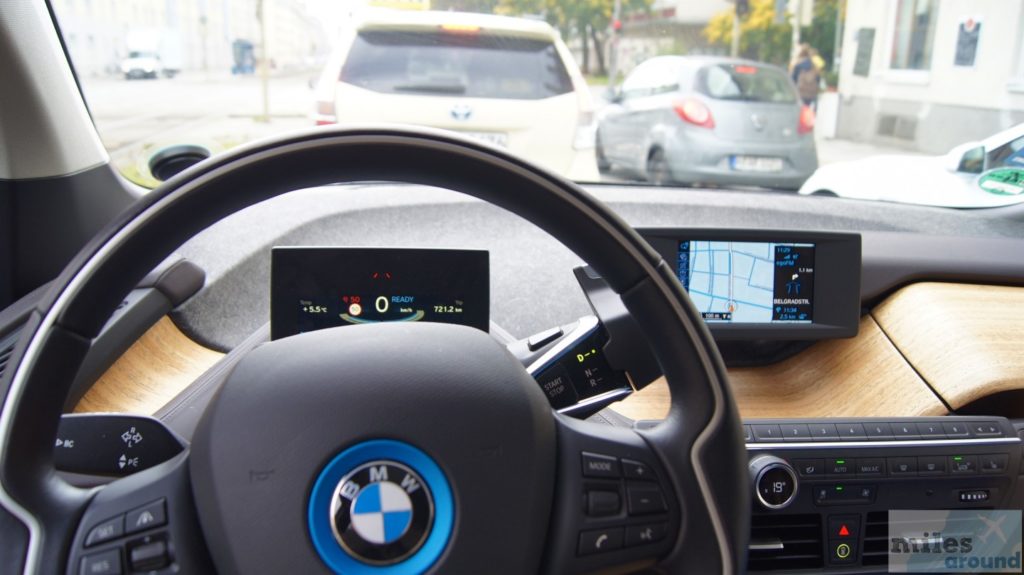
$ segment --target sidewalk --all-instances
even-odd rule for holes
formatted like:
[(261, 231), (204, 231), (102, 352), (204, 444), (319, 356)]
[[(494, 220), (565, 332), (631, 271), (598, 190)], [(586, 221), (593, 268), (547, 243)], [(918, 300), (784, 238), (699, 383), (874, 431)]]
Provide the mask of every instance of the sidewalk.
[(818, 136), (816, 142), (819, 165), (824, 165), (844, 161), (856, 160), (871, 156), (884, 155), (905, 155), (918, 156), (925, 155), (920, 152), (901, 148), (869, 143), (864, 143), (838, 139), (828, 139)]

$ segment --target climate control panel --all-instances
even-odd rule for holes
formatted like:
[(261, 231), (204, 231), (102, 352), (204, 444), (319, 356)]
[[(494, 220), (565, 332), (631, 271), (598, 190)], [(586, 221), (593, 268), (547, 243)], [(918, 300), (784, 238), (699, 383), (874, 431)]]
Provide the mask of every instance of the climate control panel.
[(1024, 504), (1024, 460), (1020, 432), (1006, 419), (987, 417), (943, 417), (931, 418), (820, 420), (755, 420), (744, 422), (754, 505), (749, 560), (749, 571), (793, 571), (804, 569), (875, 567), (884, 572), (887, 561), (887, 522), (889, 510), (1014, 509)]

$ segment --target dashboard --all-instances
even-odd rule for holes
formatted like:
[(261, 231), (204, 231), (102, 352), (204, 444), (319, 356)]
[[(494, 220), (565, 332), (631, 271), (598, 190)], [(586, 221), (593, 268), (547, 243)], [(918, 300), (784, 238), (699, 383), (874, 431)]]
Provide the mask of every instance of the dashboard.
[[(1024, 224), (959, 212), (848, 202), (819, 199), (720, 191), (667, 194), (656, 190), (601, 188), (594, 191), (645, 235), (695, 301), (726, 360), (734, 396), (745, 419), (755, 503), (749, 567), (760, 572), (883, 570), (885, 511), (903, 504), (916, 509), (1021, 508), (1021, 415), (1013, 407), (1022, 390), (1019, 325), (1024, 319)], [(549, 236), (499, 209), (443, 191), (427, 189), (412, 197), (404, 186), (367, 185), (344, 191), (322, 187), (249, 208), (198, 236), (178, 251), (206, 273), (206, 285), (139, 335), (134, 347), (117, 358), (78, 403), (77, 411), (150, 412), (187, 439), (203, 406), (242, 354), (266, 341), (307, 330), (370, 321), (449, 321), (487, 330), (519, 358), (558, 411), (619, 426), (644, 426), (666, 415), (667, 393), (643, 341), (596, 274)], [(594, 531), (615, 530), (613, 520), (600, 515), (587, 518)], [(117, 390), (130, 382), (137, 390), (131, 397)], [(292, 246), (352, 246), (344, 250)]]

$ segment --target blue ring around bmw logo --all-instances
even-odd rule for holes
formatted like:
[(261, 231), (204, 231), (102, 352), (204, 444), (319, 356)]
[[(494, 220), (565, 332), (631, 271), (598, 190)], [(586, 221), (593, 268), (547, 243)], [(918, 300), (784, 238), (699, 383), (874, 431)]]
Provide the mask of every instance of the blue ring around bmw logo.
[[(313, 544), (324, 563), (336, 573), (384, 575), (423, 573), (435, 563), (447, 547), (454, 524), (454, 500), (448, 481), (439, 466), (421, 450), (403, 442), (392, 440), (380, 439), (367, 441), (348, 448), (331, 460), (320, 473), (312, 488), (307, 511), (307, 520)], [(365, 557), (359, 557), (354, 549), (340, 538), (333, 515), (338, 507), (336, 496), (351, 476), (357, 473), (372, 475), (387, 472), (383, 467), (398, 470), (405, 468), (423, 480), (426, 489), (414, 494), (420, 499), (426, 497), (432, 508), (426, 539), (406, 557), (396, 562), (375, 564)], [(345, 510), (352, 523), (346, 535), (369, 550), (389, 544), (398, 545), (398, 539), (411, 529), (411, 521), (421, 525), (423, 519), (405, 515), (409, 500), (398, 487), (405, 485), (396, 480), (385, 483), (371, 483), (350, 494), (351, 502)]]

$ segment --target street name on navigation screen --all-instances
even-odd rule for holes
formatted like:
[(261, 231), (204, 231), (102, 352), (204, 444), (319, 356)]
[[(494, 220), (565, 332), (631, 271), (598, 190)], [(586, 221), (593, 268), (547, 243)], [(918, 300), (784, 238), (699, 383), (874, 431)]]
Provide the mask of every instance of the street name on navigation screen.
[(679, 242), (677, 268), (678, 278), (707, 323), (813, 323), (814, 261), (815, 245), (811, 243), (789, 243), (706, 241), (685, 240)]

